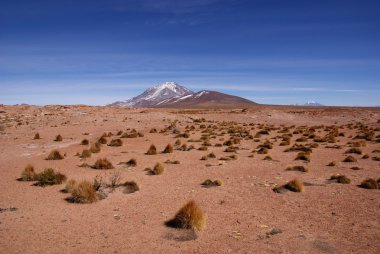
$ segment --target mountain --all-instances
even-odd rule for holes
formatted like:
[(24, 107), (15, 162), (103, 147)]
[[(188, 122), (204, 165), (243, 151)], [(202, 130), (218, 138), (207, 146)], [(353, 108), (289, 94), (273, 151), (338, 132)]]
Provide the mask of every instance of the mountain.
[(165, 83), (149, 88), (139, 95), (130, 99), (123, 101), (118, 101), (108, 105), (108, 106), (125, 107), (154, 107), (159, 103), (167, 99), (178, 98), (183, 96), (192, 95), (193, 93), (192, 91), (182, 86), (181, 86), (174, 82), (165, 82)]
[(302, 105), (305, 106), (325, 106), (315, 101), (309, 101), (306, 103)]
[(148, 89), (141, 94), (126, 101), (117, 101), (107, 106), (126, 107), (148, 107), (171, 108), (234, 108), (247, 107), (257, 104), (249, 100), (240, 97), (214, 91), (203, 90), (199, 92), (195, 93), (188, 89), (173, 82), (167, 82)]
[(203, 90), (196, 93), (183, 96), (179, 98), (172, 98), (164, 100), (156, 105), (156, 107), (179, 108), (236, 108), (247, 107), (257, 104), (249, 100), (236, 96), (229, 95), (224, 93), (213, 91)]

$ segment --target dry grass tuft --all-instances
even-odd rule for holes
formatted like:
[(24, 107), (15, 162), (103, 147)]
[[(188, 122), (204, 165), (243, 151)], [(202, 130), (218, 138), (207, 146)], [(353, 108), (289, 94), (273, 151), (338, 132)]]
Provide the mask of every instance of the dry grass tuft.
[(21, 174), (21, 176), (20, 180), (23, 181), (32, 181), (36, 180), (36, 174), (34, 170), (34, 167), (30, 164), (26, 166)]
[(77, 184), (76, 180), (72, 179), (70, 179), (66, 181), (66, 183), (64, 191), (67, 193), (72, 193), (75, 188), (76, 188)]
[(156, 175), (162, 175), (164, 171), (164, 167), (163, 164), (160, 163), (156, 163), (156, 164), (152, 170), (150, 172), (151, 174)]
[(98, 140), (97, 142), (100, 144), (107, 144), (107, 138), (106, 140), (105, 136), (101, 136)]
[(58, 134), (55, 139), (54, 141), (59, 142), (63, 140), (62, 136), (59, 134)]
[(173, 153), (173, 146), (170, 144), (168, 144), (163, 151), (163, 153)]
[(119, 147), (123, 145), (123, 141), (120, 139), (115, 139), (111, 140), (109, 144), (108, 145), (108, 146), (115, 147)]
[(201, 230), (204, 228), (206, 221), (205, 216), (202, 210), (196, 203), (194, 200), (191, 200), (178, 211), (174, 218), (166, 222), (165, 224), (170, 227), (186, 229)]
[(157, 150), (155, 146), (155, 145), (152, 144), (149, 148), (147, 152), (145, 153), (148, 155), (156, 155), (157, 154)]
[(335, 174), (331, 176), (330, 179), (330, 180), (334, 180), (338, 183), (345, 184), (350, 184), (351, 182), (351, 180), (347, 177), (344, 175), (339, 174)]
[(362, 150), (359, 148), (354, 147), (349, 149), (344, 153), (349, 154), (357, 154), (361, 155), (362, 154)]
[(303, 160), (309, 162), (310, 162), (311, 159), (310, 154), (311, 153), (305, 152), (301, 152), (299, 153), (298, 153), (295, 159), (296, 160)]
[(212, 187), (218, 186), (222, 186), (223, 184), (224, 183), (220, 180), (217, 180), (213, 181), (209, 179), (208, 179), (204, 181), (201, 185), (207, 188)]
[(83, 139), (80, 144), (83, 145), (89, 145), (89, 140), (87, 139)]
[(81, 158), (87, 158), (91, 157), (91, 153), (92, 154), (90, 150), (88, 149), (84, 149), (81, 154), (80, 157)]
[(36, 140), (41, 139), (40, 134), (38, 133), (36, 133), (33, 139)]
[(306, 167), (301, 165), (298, 165), (294, 166), (290, 166), (285, 169), (288, 171), (296, 171), (303, 172), (307, 172), (310, 170)]
[(96, 142), (92, 144), (90, 148), (90, 151), (93, 153), (99, 153), (101, 151), (101, 147), (100, 143)]
[(339, 164), (335, 161), (332, 161), (326, 165), (332, 167), (334, 166), (337, 166)]
[(296, 179), (291, 180), (291, 181), (284, 185), (284, 189), (285, 188), (291, 191), (296, 192), (303, 192), (304, 190), (304, 184), (302, 182), (295, 178)]
[(50, 168), (47, 168), (42, 172), (38, 174), (37, 174), (36, 178), (37, 182), (36, 185), (39, 186), (44, 186), (42, 187), (49, 185), (61, 184), (62, 182), (66, 180), (66, 176), (58, 172), (55, 172), (54, 169)]
[(128, 167), (133, 167), (137, 166), (137, 162), (136, 159), (133, 158), (129, 160), (126, 164)]
[(97, 169), (113, 169), (114, 167), (110, 161), (109, 162), (107, 158), (102, 158), (98, 159), (92, 167), (92, 168)]
[(47, 158), (45, 159), (48, 160), (62, 160), (64, 158), (63, 154), (62, 156), (58, 150), (52, 150), (49, 154)]
[(357, 162), (357, 159), (350, 155), (346, 157), (343, 161), (344, 162)]
[(92, 203), (97, 201), (98, 200), (98, 196), (96, 192), (96, 190), (93, 184), (86, 180), (85, 180), (75, 185), (71, 193), (72, 195), (71, 201), (77, 203)]
[(140, 190), (140, 188), (138, 184), (134, 181), (129, 181), (125, 182), (122, 186), (126, 187), (125, 188), (123, 192), (127, 194), (133, 193)]
[(359, 185), (359, 187), (367, 189), (379, 189), (379, 183), (375, 180), (371, 178), (369, 178), (365, 180)]

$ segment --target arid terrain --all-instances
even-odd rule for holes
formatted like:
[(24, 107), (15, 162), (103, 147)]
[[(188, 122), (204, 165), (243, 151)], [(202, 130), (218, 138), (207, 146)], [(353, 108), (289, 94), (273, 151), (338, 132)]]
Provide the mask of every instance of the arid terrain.
[[(138, 109), (79, 106), (0, 106), (0, 253), (380, 253), (380, 192), (378, 188), (380, 175), (380, 108), (348, 108), (255, 106), (245, 109), (194, 110), (174, 109)], [(178, 210), (190, 200), (194, 200), (204, 213), (205, 221), (202, 230), (169, 228), (165, 223), (174, 217)], [(97, 183), (96, 195), (90, 200), (77, 195), (78, 182), (86, 180), (92, 184), (95, 178)], [(41, 174), (47, 167), (63, 174), (57, 184), (42, 183)], [(97, 159), (110, 162), (113, 169), (98, 169)], [(152, 144), (158, 149), (156, 154), (146, 154)], [(154, 168), (157, 162), (164, 166), (157, 176)], [(51, 159), (46, 160), (53, 149), (59, 151)], [(286, 183), (297, 178), (296, 188)], [(102, 143), (98, 152), (94, 148), (96, 142)], [(363, 184), (368, 177), (375, 180)], [(169, 143), (168, 152), (162, 153)]]

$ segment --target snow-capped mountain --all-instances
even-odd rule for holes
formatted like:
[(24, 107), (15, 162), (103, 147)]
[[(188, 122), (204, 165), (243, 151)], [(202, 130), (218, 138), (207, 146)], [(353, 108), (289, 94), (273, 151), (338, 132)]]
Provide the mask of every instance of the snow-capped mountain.
[(184, 97), (182, 96), (192, 95), (193, 93), (192, 91), (174, 82), (165, 82), (165, 83), (149, 88), (139, 95), (130, 99), (123, 101), (118, 101), (113, 103), (107, 106), (128, 107), (153, 107), (165, 100), (170, 99)]
[(304, 104), (302, 105), (304, 106), (323, 106), (323, 105), (315, 101), (308, 101)]

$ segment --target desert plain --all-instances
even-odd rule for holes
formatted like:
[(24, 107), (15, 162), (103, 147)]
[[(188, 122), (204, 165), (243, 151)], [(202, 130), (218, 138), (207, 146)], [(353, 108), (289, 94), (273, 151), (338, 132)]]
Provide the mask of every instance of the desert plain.
[[(50, 105), (42, 107), (34, 106), (0, 106), (0, 253), (380, 253), (380, 191), (378, 187), (380, 175), (380, 108), (257, 106), (241, 109), (139, 109), (104, 107)], [(171, 228), (165, 225), (189, 200), (194, 200), (204, 213), (203, 227), (186, 229)], [(67, 182), (72, 179), (78, 182), (85, 180), (92, 183), (96, 179), (101, 182), (96, 199), (88, 203), (73, 198), (67, 188)], [(23, 182), (20, 175), (29, 164), (37, 174), (49, 167), (66, 176), (62, 183), (40, 187), (33, 178)], [(82, 152), (103, 137), (100, 151), (82, 157)], [(304, 186), (300, 193), (282, 187), (295, 178)], [(114, 169), (95, 169), (96, 160), (106, 158)], [(163, 174), (155, 175), (146, 168), (153, 168), (158, 163), (164, 166)], [(46, 160), (52, 150), (57, 150), (63, 157), (59, 160)], [(363, 188), (362, 182), (370, 178), (374, 180), (375, 189)], [(139, 187), (133, 191), (128, 191), (125, 182), (133, 182)], [(216, 186), (201, 185), (208, 179), (219, 182)], [(157, 154), (146, 154), (152, 143), (157, 149)], [(117, 146), (108, 146), (112, 140), (122, 140)], [(161, 153), (169, 143), (174, 151)], [(345, 176), (343, 183), (331, 176)], [(303, 152), (304, 158), (296, 161), (297, 155)], [(343, 162), (350, 155), (352, 162)], [(128, 163), (133, 158), (136, 164)], [(35, 139), (37, 132), (41, 138)]]

